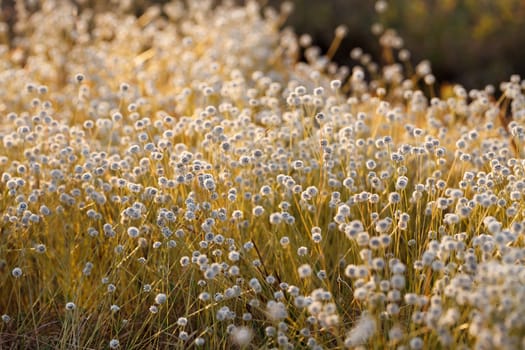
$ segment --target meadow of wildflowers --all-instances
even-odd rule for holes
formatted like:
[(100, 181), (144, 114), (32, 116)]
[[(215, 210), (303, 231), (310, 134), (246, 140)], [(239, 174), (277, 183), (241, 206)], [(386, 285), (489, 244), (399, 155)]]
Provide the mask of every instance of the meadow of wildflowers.
[[(149, 7), (137, 18), (129, 1), (117, 2), (111, 8), (90, 9), (70, 0), (45, 0), (30, 10), (17, 1), (17, 21), (12, 34), (8, 23), (0, 23), (0, 215), (0, 348), (58, 349), (162, 349), (166, 348), (325, 349), (516, 349), (525, 347), (525, 162), (523, 156), (525, 133), (525, 82), (517, 75), (500, 84), (469, 91), (456, 85), (448, 96), (437, 97), (430, 62), (413, 63), (395, 30), (373, 26), (384, 53), (381, 64), (357, 47), (350, 54), (357, 64), (352, 69), (337, 66), (330, 58), (345, 35), (345, 27), (337, 28), (333, 45), (326, 54), (311, 44), (311, 38), (281, 27), (292, 8), (287, 2), (278, 10), (260, 7), (256, 2), (177, 1)], [(385, 1), (378, 1), (377, 11), (385, 10)]]

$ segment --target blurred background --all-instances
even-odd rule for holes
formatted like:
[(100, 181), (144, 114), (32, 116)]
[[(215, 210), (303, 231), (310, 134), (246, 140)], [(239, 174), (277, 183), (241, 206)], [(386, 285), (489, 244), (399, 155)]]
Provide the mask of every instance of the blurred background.
[[(308, 33), (312, 35), (316, 44), (326, 51), (334, 35), (334, 30), (340, 23), (348, 26), (348, 34), (334, 58), (338, 63), (352, 65), (349, 55), (351, 48), (358, 46), (372, 55), (375, 60), (379, 60), (381, 56), (378, 41), (371, 31), (371, 25), (379, 20), (386, 27), (395, 29), (404, 40), (405, 46), (411, 53), (413, 64), (427, 58), (431, 63), (433, 72), (439, 82), (463, 84), (466, 88), (481, 88), (488, 84), (498, 85), (515, 73), (525, 77), (525, 0), (386, 0), (388, 5), (385, 11), (379, 15), (375, 10), (375, 0), (293, 0), (294, 10), (287, 23), (293, 27), (297, 33)], [(275, 0), (269, 0), (270, 4), (277, 7), (283, 2)]]
[[(334, 36), (334, 29), (341, 24), (348, 26), (348, 34), (334, 58), (337, 63), (351, 66), (356, 63), (349, 58), (350, 49), (360, 47), (366, 52), (372, 54), (373, 59), (380, 62), (381, 55), (377, 37), (372, 34), (370, 27), (379, 20), (386, 28), (393, 28), (399, 33), (411, 55), (413, 65), (427, 58), (431, 63), (433, 72), (439, 83), (460, 83), (469, 88), (483, 88), (487, 83), (497, 86), (501, 82), (509, 79), (510, 75), (516, 73), (525, 78), (525, 0), (386, 0), (386, 10), (379, 15), (375, 10), (377, 0), (290, 0), (294, 5), (294, 9), (286, 24), (292, 27), (298, 34), (309, 33), (313, 38), (313, 43), (326, 52)], [(70, 0), (78, 6), (108, 10), (115, 6), (125, 6), (139, 16), (151, 4), (163, 4), (171, 0)], [(36, 8), (45, 0), (0, 0), (0, 16), (8, 24), (11, 36), (16, 15), (15, 3), (24, 3), (29, 10)], [(282, 5), (283, 0), (256, 0), (262, 3), (278, 8)], [(242, 3), (246, 0), (228, 0)], [(222, 0), (210, 0), (218, 3)]]

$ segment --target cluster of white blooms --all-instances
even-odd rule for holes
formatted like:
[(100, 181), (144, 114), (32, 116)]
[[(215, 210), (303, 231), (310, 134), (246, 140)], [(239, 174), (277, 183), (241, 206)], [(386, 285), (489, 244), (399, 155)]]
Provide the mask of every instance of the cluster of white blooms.
[[(357, 65), (351, 69), (332, 63), (333, 48), (325, 55), (311, 44), (311, 38), (280, 27), (291, 9), (286, 2), (279, 12), (250, 1), (241, 6), (226, 0), (217, 5), (208, 0), (177, 1), (149, 6), (137, 16), (130, 0), (90, 9), (84, 2), (49, 0), (17, 3), (18, 20), (10, 44), (0, 35), (0, 218), (1, 332), (24, 335), (48, 324), (64, 324), (64, 338), (55, 343), (81, 347), (140, 348), (178, 346), (292, 348), (358, 347), (363, 346), (411, 348), (450, 347), (465, 343), (480, 348), (524, 348), (525, 321), (524, 296), (525, 172), (525, 83), (518, 75), (501, 84), (502, 96), (498, 103), (494, 87), (468, 91), (456, 85), (450, 95), (439, 99), (429, 89), (435, 80), (428, 60), (411, 67), (408, 53), (396, 32), (373, 27), (384, 49), (400, 58), (381, 66), (359, 48), (350, 52)], [(337, 27), (334, 43), (342, 41), (347, 28)], [(387, 11), (386, 1), (377, 1), (376, 11)], [(77, 337), (77, 326), (92, 337)]]

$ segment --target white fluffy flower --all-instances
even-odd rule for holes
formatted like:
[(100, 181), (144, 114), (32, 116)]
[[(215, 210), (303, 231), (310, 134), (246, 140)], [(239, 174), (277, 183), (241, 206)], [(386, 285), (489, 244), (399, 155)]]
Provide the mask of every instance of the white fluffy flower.
[(348, 334), (345, 340), (345, 346), (352, 347), (364, 344), (375, 334), (377, 327), (376, 320), (369, 315), (364, 313), (360, 318), (356, 325), (352, 328)]

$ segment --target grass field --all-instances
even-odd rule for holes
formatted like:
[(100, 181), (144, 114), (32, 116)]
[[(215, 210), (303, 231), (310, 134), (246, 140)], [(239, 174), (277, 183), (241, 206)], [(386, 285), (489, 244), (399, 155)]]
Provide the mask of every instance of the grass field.
[(396, 31), (374, 26), (384, 53), (379, 61), (357, 47), (350, 54), (357, 65), (349, 70), (330, 61), (347, 31), (338, 26), (328, 53), (312, 47), (311, 38), (281, 27), (292, 9), (287, 2), (277, 11), (250, 1), (243, 5), (194, 0), (150, 7), (138, 18), (124, 1), (110, 9), (90, 9), (69, 1), (46, 1), (34, 10), (17, 1), (14, 35), (5, 22), (0, 25), (0, 280), (0, 349), (168, 349), (179, 348), (228, 349), (516, 349), (525, 347), (525, 167), (525, 83), (517, 74), (498, 85), (468, 91), (460, 86), (438, 87), (429, 61), (413, 62)]

